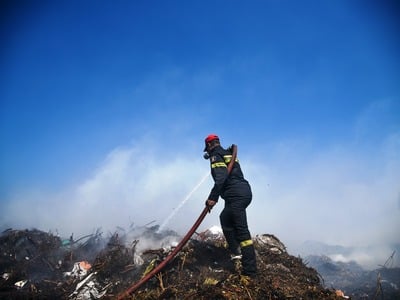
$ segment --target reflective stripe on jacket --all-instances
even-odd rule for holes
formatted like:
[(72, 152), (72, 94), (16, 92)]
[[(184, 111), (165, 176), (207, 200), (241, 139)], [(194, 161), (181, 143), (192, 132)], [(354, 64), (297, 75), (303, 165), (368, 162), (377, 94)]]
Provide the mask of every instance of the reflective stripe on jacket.
[(211, 173), (214, 180), (214, 185), (212, 189), (208, 198), (217, 202), (220, 195), (224, 199), (229, 198), (229, 195), (247, 195), (251, 192), (250, 187), (247, 181), (244, 177), (237, 157), (230, 175), (228, 177), (227, 166), (232, 158), (232, 153), (225, 149), (220, 146), (216, 146), (211, 152), (210, 155), (210, 159)]

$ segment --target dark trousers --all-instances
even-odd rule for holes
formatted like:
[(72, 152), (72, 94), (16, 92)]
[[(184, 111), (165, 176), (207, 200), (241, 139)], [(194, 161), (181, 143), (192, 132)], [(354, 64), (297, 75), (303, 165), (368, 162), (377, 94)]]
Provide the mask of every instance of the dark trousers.
[(254, 248), (251, 238), (251, 235), (248, 228), (246, 210), (247, 206), (251, 203), (251, 193), (250, 195), (225, 199), (225, 206), (220, 215), (221, 226), (228, 245), (229, 250), (233, 254), (242, 254), (242, 258), (243, 274), (248, 275), (254, 275), (256, 272), (256, 260)]

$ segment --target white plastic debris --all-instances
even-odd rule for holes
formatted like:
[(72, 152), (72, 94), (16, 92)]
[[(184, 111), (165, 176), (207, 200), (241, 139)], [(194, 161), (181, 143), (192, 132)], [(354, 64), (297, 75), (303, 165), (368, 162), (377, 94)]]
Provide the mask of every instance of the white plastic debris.
[(22, 280), (17, 282), (14, 284), (14, 285), (19, 289), (23, 288), (28, 281), (29, 280)]
[(78, 293), (78, 292), (82, 286), (86, 284), (86, 282), (88, 282), (91, 277), (97, 273), (95, 272), (96, 273), (92, 273), (83, 280), (77, 284), (75, 291), (69, 296), (71, 298), (79, 294)]
[(140, 255), (137, 255), (135, 252), (134, 257), (134, 264), (139, 265), (143, 265), (144, 261)]
[(9, 273), (4, 273), (2, 276), (2, 277), (4, 280), (8, 280), (9, 279), (11, 274)]
[(83, 300), (100, 299), (106, 294), (108, 286), (99, 291), (98, 286), (96, 280), (97, 279), (91, 278), (98, 272), (93, 272), (95, 273), (92, 273), (83, 280), (77, 284), (75, 291), (68, 297), (75, 300)]
[(99, 292), (97, 288), (96, 289), (96, 285), (95, 281), (89, 281), (81, 290), (81, 292), (77, 295), (75, 299), (78, 300), (98, 299), (99, 299), (105, 295), (106, 294), (106, 290)]
[(80, 262), (76, 262), (71, 272), (64, 272), (64, 276), (67, 276), (82, 279), (86, 276), (88, 272), (91, 268), (91, 265), (86, 261), (82, 261)]

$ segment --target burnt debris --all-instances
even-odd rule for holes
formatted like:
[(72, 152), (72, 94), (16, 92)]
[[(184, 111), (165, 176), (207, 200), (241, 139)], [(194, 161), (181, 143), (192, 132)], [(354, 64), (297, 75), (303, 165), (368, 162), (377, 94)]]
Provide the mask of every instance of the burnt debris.
[[(149, 228), (142, 228), (140, 233), (134, 234), (120, 230), (105, 237), (100, 230), (75, 240), (72, 235), (69, 239), (63, 240), (54, 234), (37, 230), (6, 230), (0, 237), (0, 299), (115, 299), (154, 268), (168, 255), (179, 240), (179, 236), (171, 231), (159, 233), (157, 225)], [(343, 299), (349, 297), (332, 287), (324, 287), (322, 278), (315, 269), (306, 265), (301, 258), (288, 254), (285, 245), (274, 236), (269, 234), (259, 235), (253, 238), (257, 254), (258, 276), (251, 279), (240, 275), (240, 263), (231, 260), (222, 235), (208, 230), (196, 234), (169, 264), (163, 270), (126, 298), (131, 299)], [(144, 247), (145, 244), (154, 246), (158, 241), (158, 247)]]

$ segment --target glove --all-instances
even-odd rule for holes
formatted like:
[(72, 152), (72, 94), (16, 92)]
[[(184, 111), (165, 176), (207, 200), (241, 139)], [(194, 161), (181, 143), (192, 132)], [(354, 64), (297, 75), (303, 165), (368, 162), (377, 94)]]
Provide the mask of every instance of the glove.
[(209, 199), (207, 201), (206, 199), (205, 205), (208, 207), (209, 213), (213, 207), (213, 206), (218, 202), (210, 199)]

